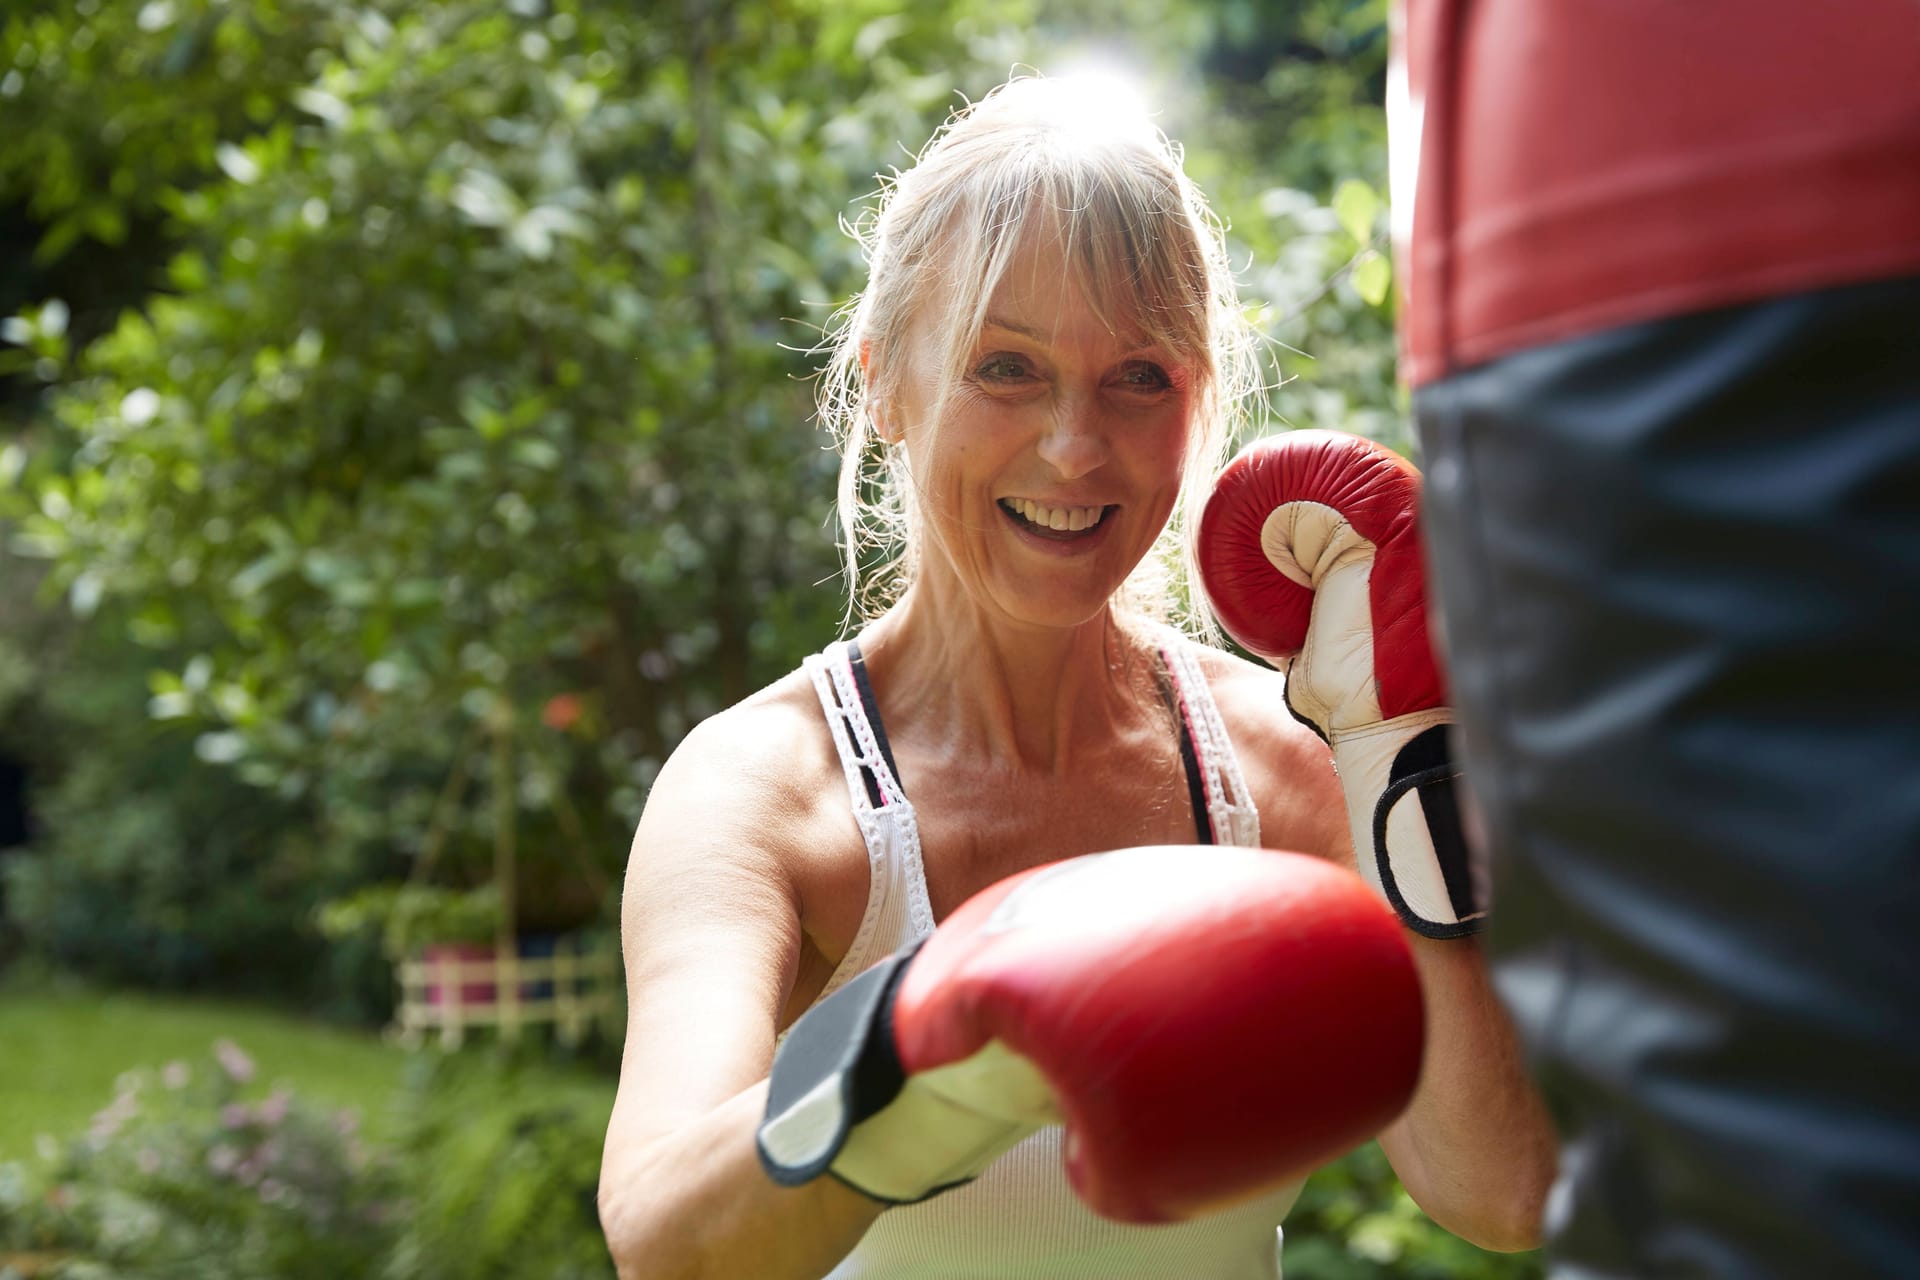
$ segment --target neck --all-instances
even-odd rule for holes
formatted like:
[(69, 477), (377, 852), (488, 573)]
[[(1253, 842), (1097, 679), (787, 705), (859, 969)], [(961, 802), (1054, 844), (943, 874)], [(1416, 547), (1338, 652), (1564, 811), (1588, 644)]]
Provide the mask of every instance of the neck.
[(944, 592), (921, 579), (862, 636), (862, 650), (878, 684), (886, 688), (890, 732), (912, 732), (956, 757), (987, 760), (1001, 767), (1062, 773), (1090, 750), (1113, 743), (1117, 730), (1137, 720), (1152, 666), (1142, 663), (1149, 651), (1136, 630), (1118, 618), (1111, 603), (1089, 620), (1071, 627), (1033, 626), (993, 614), (958, 591)]

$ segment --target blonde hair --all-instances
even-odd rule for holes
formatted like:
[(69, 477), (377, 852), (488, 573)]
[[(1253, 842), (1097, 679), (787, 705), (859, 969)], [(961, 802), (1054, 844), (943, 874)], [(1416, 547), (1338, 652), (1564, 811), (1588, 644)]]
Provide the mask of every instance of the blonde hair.
[[(905, 361), (898, 358), (922, 301), (941, 296), (949, 306), (934, 349), (947, 353), (931, 405), (934, 421), (981, 330), (993, 293), (1026, 235), (1050, 232), (1099, 318), (1115, 331), (1129, 326), (1191, 365), (1193, 415), (1181, 488), (1171, 521), (1120, 594), (1124, 606), (1159, 617), (1173, 617), (1183, 594), (1190, 598), (1180, 621), (1201, 632), (1214, 630), (1200, 592), (1183, 590), (1195, 579), (1180, 531), (1194, 524), (1245, 406), (1259, 386), (1257, 339), (1239, 304), (1218, 221), (1182, 167), (1182, 151), (1144, 116), (1113, 112), (1070, 82), (1021, 76), (952, 115), (907, 170), (883, 179), (875, 200), (845, 228), (860, 240), (869, 269), (868, 285), (841, 310), (823, 350), (830, 355), (819, 387), (818, 412), (840, 447), (838, 510), (849, 593), (848, 616), (872, 617), (894, 601), (912, 580), (919, 554), (906, 449), (885, 447), (875, 428), (874, 407), (890, 400)], [(863, 560), (889, 550), (895, 553), (863, 578)]]

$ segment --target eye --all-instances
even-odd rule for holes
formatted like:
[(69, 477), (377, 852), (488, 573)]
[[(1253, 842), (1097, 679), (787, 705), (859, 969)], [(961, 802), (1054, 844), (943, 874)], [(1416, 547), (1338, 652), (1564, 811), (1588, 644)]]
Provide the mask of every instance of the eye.
[(987, 381), (998, 382), (1014, 382), (1025, 378), (1030, 372), (1027, 362), (1015, 353), (1001, 352), (989, 356), (976, 367), (975, 376)]
[(1133, 361), (1124, 366), (1119, 375), (1119, 382), (1130, 390), (1147, 391), (1161, 391), (1171, 389), (1176, 384), (1173, 376), (1159, 364), (1149, 361)]

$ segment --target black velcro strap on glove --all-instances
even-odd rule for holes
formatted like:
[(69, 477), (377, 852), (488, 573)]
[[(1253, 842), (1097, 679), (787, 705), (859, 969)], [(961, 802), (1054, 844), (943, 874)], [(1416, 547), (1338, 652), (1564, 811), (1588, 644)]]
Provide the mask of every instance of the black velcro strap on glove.
[[(1435, 725), (1409, 740), (1394, 758), (1387, 785), (1376, 806), (1373, 819), (1373, 845), (1382, 888), (1405, 924), (1423, 936), (1440, 939), (1464, 937), (1483, 929), (1489, 904), (1483, 871), (1464, 834), (1460, 811), (1460, 796), (1455, 784), (1461, 773), (1451, 759), (1446, 725)], [(1422, 917), (1405, 899), (1399, 889), (1388, 837), (1388, 824), (1398, 805), (1416, 804), (1457, 920), (1440, 921)]]
[(767, 1112), (756, 1137), (760, 1160), (771, 1179), (782, 1185), (800, 1185), (825, 1174), (844, 1146), (853, 1127), (880, 1111), (898, 1096), (906, 1079), (894, 1044), (892, 1013), (897, 985), (921, 944), (917, 942), (862, 973), (814, 1007), (794, 1025), (776, 1055), (769, 1081)]

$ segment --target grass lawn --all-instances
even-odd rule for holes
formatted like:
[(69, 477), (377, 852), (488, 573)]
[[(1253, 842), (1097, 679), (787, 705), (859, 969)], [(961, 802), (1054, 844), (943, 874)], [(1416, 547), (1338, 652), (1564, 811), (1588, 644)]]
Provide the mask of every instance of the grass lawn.
[[(26, 1156), (38, 1134), (72, 1135), (113, 1098), (115, 1079), (126, 1070), (184, 1060), (196, 1071), (214, 1070), (211, 1045), (224, 1037), (241, 1047), (259, 1067), (252, 1093), (283, 1084), (311, 1100), (358, 1109), (371, 1137), (387, 1128), (389, 1106), (411, 1055), (371, 1034), (305, 1021), (288, 1013), (246, 1004), (141, 993), (109, 992), (63, 983), (39, 989), (0, 985), (0, 1147), (0, 1158)], [(556, 1066), (534, 1072), (543, 1089), (604, 1114), (611, 1106), (613, 1081), (586, 1071)]]

